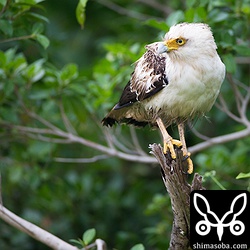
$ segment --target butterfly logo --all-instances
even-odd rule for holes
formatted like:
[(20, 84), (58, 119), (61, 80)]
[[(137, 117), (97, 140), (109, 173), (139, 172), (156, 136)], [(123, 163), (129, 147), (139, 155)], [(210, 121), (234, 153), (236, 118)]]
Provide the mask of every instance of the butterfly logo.
[[(230, 210), (223, 215), (221, 219), (212, 211), (211, 212), (210, 206), (206, 198), (202, 195), (198, 193), (195, 193), (193, 199), (193, 203), (196, 210), (204, 219), (196, 223), (195, 229), (198, 234), (202, 236), (208, 235), (212, 227), (217, 228), (217, 234), (220, 242), (221, 242), (225, 227), (229, 227), (231, 233), (236, 236), (243, 234), (245, 230), (245, 226), (242, 221), (236, 219), (243, 212), (246, 207), (247, 203), (247, 197), (246, 193), (238, 194), (233, 200), (230, 207)], [(243, 200), (243, 204), (240, 209), (239, 206)], [(199, 208), (198, 201), (200, 205)]]

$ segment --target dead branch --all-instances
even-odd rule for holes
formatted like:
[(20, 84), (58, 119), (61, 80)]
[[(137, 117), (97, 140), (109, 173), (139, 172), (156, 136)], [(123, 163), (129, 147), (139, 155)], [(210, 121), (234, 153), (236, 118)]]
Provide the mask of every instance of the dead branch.
[(212, 147), (212, 146), (221, 144), (232, 141), (237, 140), (250, 136), (250, 126), (246, 128), (240, 131), (239, 131), (224, 135), (211, 138), (206, 141), (199, 143), (193, 146), (189, 147), (189, 152), (194, 153), (199, 152), (205, 149)]
[[(21, 231), (27, 234), (36, 240), (41, 242), (51, 248), (57, 250), (78, 250), (78, 248), (74, 246), (73, 246), (54, 235), (35, 225), (23, 219), (12, 212), (3, 206), (1, 188), (1, 174), (0, 176), (0, 218), (8, 224)], [(89, 249), (92, 247), (97, 247), (97, 250), (106, 250), (106, 244), (103, 240), (99, 239), (95, 239), (97, 240), (92, 244), (87, 247), (82, 249), (83, 250)]]
[(89, 158), (69, 158), (55, 157), (54, 160), (55, 162), (68, 163), (91, 163), (101, 160), (106, 159), (110, 156), (104, 155), (99, 155)]
[[(51, 248), (57, 250), (79, 250), (77, 247), (73, 246), (41, 228), (25, 220), (13, 213), (2, 205), (1, 203), (0, 206), (0, 218), (10, 225), (19, 230), (27, 234), (38, 241), (39, 241)], [(82, 248), (82, 250), (86, 250), (96, 246), (98, 250), (107, 250), (106, 245), (104, 241), (100, 239), (96, 239), (94, 243), (89, 246), (85, 248)]]
[(183, 154), (181, 149), (176, 149), (177, 158), (174, 161), (169, 154), (165, 155), (163, 154), (161, 146), (156, 144), (150, 145), (151, 153), (155, 156), (161, 167), (162, 177), (168, 193), (170, 197), (171, 201), (172, 209), (174, 217), (171, 235), (170, 245), (169, 250), (184, 250), (189, 248), (190, 222), (190, 194), (192, 190), (199, 190), (204, 189), (202, 186), (202, 178), (199, 174), (195, 174), (193, 181), (191, 185), (188, 184), (187, 179), (187, 166), (186, 161), (183, 161)]
[[(6, 223), (23, 232), (27, 234), (33, 238), (43, 243), (53, 249), (60, 250), (78, 250), (78, 248), (71, 245), (52, 234), (37, 226), (21, 218), (3, 206), (2, 201), (1, 199), (0, 208), (0, 218), (6, 222)], [(0, 195), (1, 197), (1, 192)]]

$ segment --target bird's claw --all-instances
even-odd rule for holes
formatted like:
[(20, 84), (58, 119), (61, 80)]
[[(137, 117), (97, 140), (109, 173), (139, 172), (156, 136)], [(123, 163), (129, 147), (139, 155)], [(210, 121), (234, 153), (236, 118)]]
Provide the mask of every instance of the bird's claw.
[(169, 138), (168, 140), (164, 141), (164, 145), (163, 152), (165, 155), (169, 149), (172, 159), (176, 159), (176, 154), (174, 149), (174, 145), (178, 147), (181, 147), (182, 145), (182, 143), (178, 140), (174, 140), (176, 139)]
[(184, 155), (184, 160), (188, 161), (187, 162), (188, 168), (187, 167), (187, 172), (188, 174), (192, 174), (193, 172), (193, 163), (190, 157), (191, 154), (188, 152), (186, 154), (184, 153), (183, 157)]
[[(163, 152), (165, 155), (169, 149), (170, 154), (172, 159), (176, 159), (176, 154), (174, 149), (174, 145), (178, 147), (178, 148), (182, 146), (182, 145), (181, 141), (170, 138), (168, 140), (164, 141), (164, 145)], [(187, 172), (188, 174), (192, 174), (193, 172), (193, 163), (190, 157), (191, 154), (188, 152), (183, 152), (184, 162), (186, 159), (188, 165)]]

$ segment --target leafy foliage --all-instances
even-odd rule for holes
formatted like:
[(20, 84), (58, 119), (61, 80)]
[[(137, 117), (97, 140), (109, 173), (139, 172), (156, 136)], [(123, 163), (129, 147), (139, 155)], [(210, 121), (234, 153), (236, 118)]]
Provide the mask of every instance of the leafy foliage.
[[(169, 1), (160, 8), (149, 6), (145, 2), (125, 1), (79, 1), (77, 5), (74, 1), (2, 0), (0, 6), (0, 119), (1, 129), (0, 166), (3, 202), (12, 211), (66, 240), (83, 236), (80, 243), (87, 245), (94, 239), (94, 231), (84, 231), (88, 228), (95, 227), (99, 237), (106, 241), (110, 248), (125, 249), (144, 249), (143, 245), (153, 249), (165, 249), (169, 239), (166, 235), (170, 232), (172, 221), (170, 202), (166, 194), (160, 178), (159, 170), (151, 165), (98, 155), (97, 150), (58, 136), (64, 131), (93, 142), (98, 142), (105, 145), (107, 133), (100, 126), (100, 120), (119, 98), (119, 94), (128, 80), (133, 69), (131, 65), (143, 54), (145, 44), (159, 40), (172, 24), (184, 21), (206, 22), (211, 26), (218, 46), (218, 50), (226, 65), (229, 77), (236, 79), (242, 95), (246, 92), (246, 87), (249, 81), (249, 58), (250, 54), (249, 37), (250, 7), (248, 0), (237, 1), (225, 0), (210, 1), (188, 0), (184, 6), (182, 1)], [(196, 170), (206, 177), (206, 188), (246, 189), (249, 185), (248, 177), (250, 140), (246, 138), (204, 150), (194, 157)], [(214, 108), (209, 114), (211, 123), (204, 119), (197, 121), (194, 126), (201, 133), (211, 137), (242, 130), (243, 125), (231, 119), (219, 109)], [(0, 239), (0, 249), (6, 249), (45, 249), (43, 245), (39, 244), (0, 221), (1, 232)], [(126, 127), (116, 127), (111, 134), (116, 136), (115, 146), (133, 155), (131, 138), (135, 138), (134, 131)], [(160, 142), (160, 136), (155, 132), (146, 129), (135, 131), (142, 150), (148, 152), (148, 143)], [(237, 104), (228, 77), (222, 88), (222, 94), (232, 114), (237, 114)], [(74, 163), (60, 162), (60, 158), (82, 158), (87, 161), (78, 164)], [(189, 131), (187, 131), (188, 145), (193, 145), (201, 141)], [(55, 126), (60, 134), (46, 134), (47, 130), (52, 131)], [(34, 130), (39, 131), (39, 135), (34, 135)], [(249, 108), (245, 115), (249, 117)]]
[(76, 11), (76, 16), (77, 20), (81, 27), (83, 29), (86, 17), (85, 16), (85, 10), (87, 2), (87, 0), (80, 0), (77, 6)]
[(74, 240), (75, 239), (70, 240), (70, 241), (79, 245), (80, 245), (81, 248), (87, 247), (93, 240), (94, 239), (96, 234), (96, 230), (94, 228), (86, 230), (83, 234), (82, 239)]

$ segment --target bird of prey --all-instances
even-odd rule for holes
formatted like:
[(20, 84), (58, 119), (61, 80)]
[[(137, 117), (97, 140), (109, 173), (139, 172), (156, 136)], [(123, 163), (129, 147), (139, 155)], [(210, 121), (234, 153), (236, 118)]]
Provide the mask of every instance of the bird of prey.
[[(163, 151), (165, 155), (169, 149), (172, 159), (176, 158), (174, 146), (182, 147), (183, 155), (187, 160), (188, 166), (188, 173), (193, 173), (193, 164), (186, 146), (184, 134), (184, 123), (196, 117), (201, 116), (211, 109), (219, 93), (221, 85), (225, 76), (225, 67), (217, 53), (217, 47), (209, 26), (203, 23), (181, 23), (171, 27), (164, 37), (163, 41), (157, 42), (147, 45), (145, 54), (135, 63), (135, 67), (130, 79), (124, 89), (118, 102), (102, 121), (103, 125), (110, 126), (116, 123), (121, 123), (132, 124), (138, 126), (144, 126), (148, 124), (154, 127), (159, 127), (163, 138)], [(165, 129), (173, 123), (177, 124), (180, 138), (180, 141), (173, 139)]]

